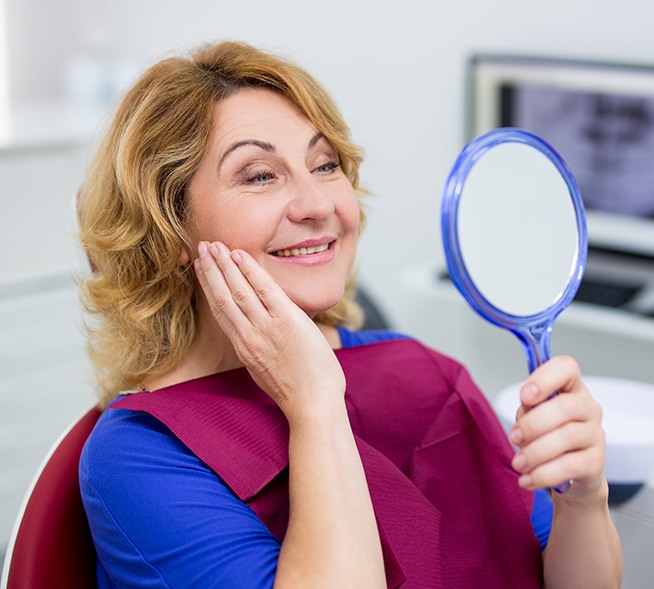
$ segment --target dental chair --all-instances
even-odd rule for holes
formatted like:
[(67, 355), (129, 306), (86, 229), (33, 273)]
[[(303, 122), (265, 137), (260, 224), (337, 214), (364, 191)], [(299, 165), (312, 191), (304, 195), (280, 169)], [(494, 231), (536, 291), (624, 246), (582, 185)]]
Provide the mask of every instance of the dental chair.
[(15, 524), (6, 555), (0, 589), (51, 589), (55, 587), (64, 587), (72, 589), (89, 589), (97, 587), (95, 577), (95, 552), (82, 503), (78, 482), (78, 463), (83, 446), (100, 414), (100, 410), (94, 405), (73, 422), (54, 444), (33, 480)]

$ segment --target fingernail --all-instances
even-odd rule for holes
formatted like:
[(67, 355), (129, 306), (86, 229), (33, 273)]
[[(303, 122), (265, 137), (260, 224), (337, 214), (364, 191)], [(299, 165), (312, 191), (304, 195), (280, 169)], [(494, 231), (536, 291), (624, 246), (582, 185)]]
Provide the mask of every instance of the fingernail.
[(219, 250), (216, 244), (214, 243), (213, 243), (209, 246), (209, 250), (214, 257), (217, 258), (219, 255)]
[(514, 427), (510, 434), (510, 440), (515, 444), (520, 444), (524, 439), (524, 435), (521, 429), (517, 427)]
[(537, 386), (533, 384), (529, 384), (524, 386), (522, 393), (523, 399), (528, 402), (533, 400), (536, 396), (538, 392)]
[(206, 255), (208, 250), (207, 249), (206, 243), (204, 241), (200, 241), (198, 245), (198, 249), (200, 256), (202, 256)]
[(519, 477), (518, 481), (519, 485), (523, 488), (529, 488), (534, 485), (533, 484), (533, 479), (531, 475), (526, 474)]
[(232, 258), (235, 263), (240, 264), (242, 260), (242, 258), (240, 254), (236, 250), (232, 252), (231, 255)]
[(513, 460), (512, 465), (515, 470), (520, 471), (527, 466), (527, 460), (525, 455), (521, 451), (515, 455)]

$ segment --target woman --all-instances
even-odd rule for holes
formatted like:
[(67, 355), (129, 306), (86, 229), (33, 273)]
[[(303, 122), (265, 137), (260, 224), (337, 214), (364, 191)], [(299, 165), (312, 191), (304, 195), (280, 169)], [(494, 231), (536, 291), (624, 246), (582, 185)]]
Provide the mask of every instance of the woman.
[[(80, 466), (82, 493), (98, 555), (98, 579), (101, 587), (541, 587), (618, 587), (621, 574), (620, 545), (608, 513), (600, 410), (583, 385), (575, 362), (557, 357), (531, 374), (521, 391), (522, 404), (511, 439), (521, 449), (514, 455), (485, 400), (458, 364), (399, 334), (355, 332), (358, 316), (351, 292), (351, 274), (362, 217), (357, 191), (361, 155), (330, 98), (305, 70), (243, 44), (223, 43), (201, 48), (188, 59), (168, 58), (148, 70), (124, 98), (86, 179), (80, 211), (81, 238), (96, 271), (81, 283), (86, 305), (98, 320), (90, 328), (90, 350), (99, 378), (105, 411), (84, 450)], [(571, 478), (576, 482), (567, 494), (554, 497), (553, 519), (543, 488)], [(540, 406), (555, 389), (565, 393)]]

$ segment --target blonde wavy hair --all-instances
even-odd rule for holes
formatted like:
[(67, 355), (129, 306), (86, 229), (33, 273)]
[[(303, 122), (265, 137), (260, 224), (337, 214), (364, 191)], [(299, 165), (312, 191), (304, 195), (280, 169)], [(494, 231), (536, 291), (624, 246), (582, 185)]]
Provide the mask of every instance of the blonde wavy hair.
[[(161, 375), (180, 364), (196, 335), (196, 293), (191, 265), (179, 266), (180, 251), (194, 251), (187, 228), (188, 214), (187, 187), (204, 156), (212, 125), (215, 104), (244, 88), (263, 87), (282, 94), (295, 104), (338, 151), (342, 168), (356, 190), (359, 184), (358, 172), (363, 152), (351, 142), (348, 129), (332, 99), (311, 75), (291, 62), (242, 43), (226, 42), (202, 46), (185, 57), (166, 58), (148, 69), (125, 95), (94, 158), (84, 182), (79, 203), (80, 239), (95, 271), (79, 280), (84, 307), (91, 315), (87, 324), (89, 354), (96, 372), (101, 404), (105, 405), (121, 390), (135, 388), (146, 375)], [(354, 280), (351, 275), (346, 294), (337, 305), (314, 319), (318, 322), (355, 328), (361, 324), (362, 312), (354, 300)], [(359, 197), (363, 225), (363, 211)]]

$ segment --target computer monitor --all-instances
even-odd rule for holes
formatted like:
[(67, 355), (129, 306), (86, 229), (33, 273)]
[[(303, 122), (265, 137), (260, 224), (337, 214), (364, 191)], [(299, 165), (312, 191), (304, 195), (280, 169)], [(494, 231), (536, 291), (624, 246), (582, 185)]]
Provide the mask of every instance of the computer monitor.
[(467, 140), (496, 127), (509, 126), (520, 127), (540, 135), (557, 150), (570, 167), (578, 183), (587, 212), (590, 247), (654, 258), (654, 67), (533, 57), (478, 54), (470, 57), (468, 69)]

